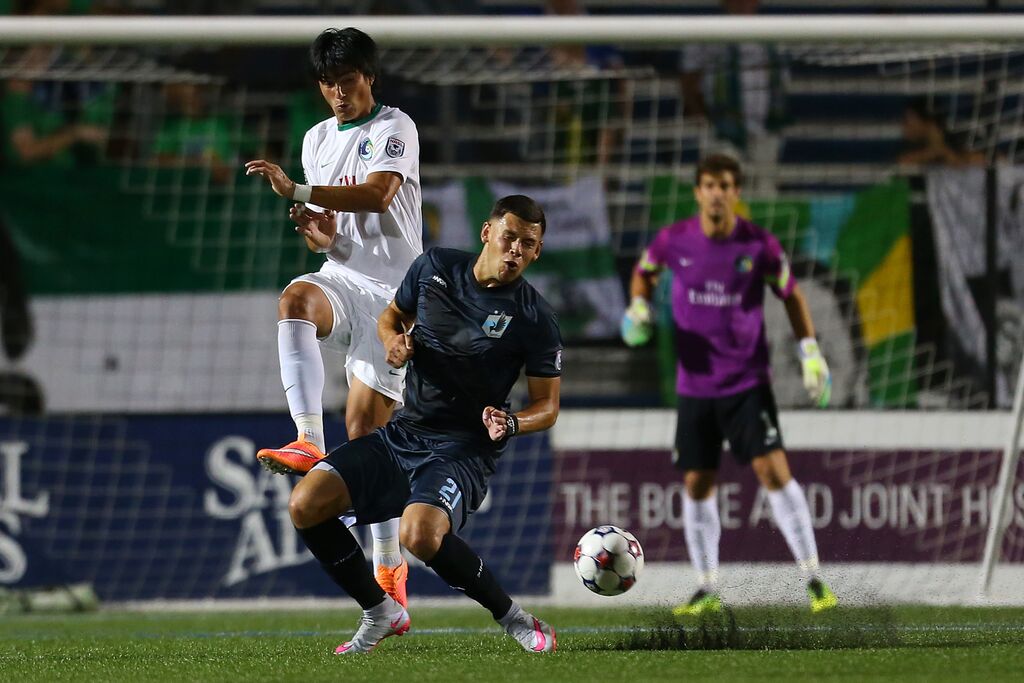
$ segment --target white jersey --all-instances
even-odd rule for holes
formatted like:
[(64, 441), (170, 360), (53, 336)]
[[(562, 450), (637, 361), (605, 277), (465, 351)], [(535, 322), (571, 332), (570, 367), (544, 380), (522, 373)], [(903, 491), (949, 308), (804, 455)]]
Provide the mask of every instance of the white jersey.
[[(382, 290), (390, 300), (414, 259), (422, 253), (421, 191), (419, 173), (419, 145), (417, 129), (411, 118), (399, 109), (378, 104), (367, 117), (340, 125), (335, 117), (324, 120), (307, 131), (303, 142), (302, 161), (307, 184), (327, 186), (349, 186), (365, 183), (368, 175), (377, 172), (393, 172), (401, 174), (403, 183), (384, 214), (365, 212), (337, 212), (338, 233), (322, 270), (338, 269), (357, 284)], [(315, 211), (322, 208), (309, 204)]]

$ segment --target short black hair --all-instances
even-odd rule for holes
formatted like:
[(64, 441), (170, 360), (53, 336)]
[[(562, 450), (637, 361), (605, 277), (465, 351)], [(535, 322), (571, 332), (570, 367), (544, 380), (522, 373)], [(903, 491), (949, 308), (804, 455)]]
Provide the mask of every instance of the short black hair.
[(720, 176), (727, 172), (731, 173), (734, 182), (737, 187), (742, 186), (743, 181), (741, 168), (739, 162), (732, 157), (724, 154), (713, 154), (706, 157), (698, 163), (694, 177), (695, 185), (699, 186), (703, 175)]
[(379, 67), (379, 53), (375, 42), (369, 35), (358, 29), (349, 27), (341, 29), (330, 28), (323, 31), (314, 41), (310, 47), (309, 56), (313, 74), (318, 81), (328, 83), (332, 81), (337, 73), (346, 67), (356, 70), (376, 83)]
[(536, 201), (524, 195), (510, 195), (497, 200), (490, 213), (490, 218), (497, 219), (503, 218), (507, 213), (511, 213), (526, 222), (539, 224), (541, 228), (541, 234), (544, 235), (546, 228), (546, 220), (543, 210)]

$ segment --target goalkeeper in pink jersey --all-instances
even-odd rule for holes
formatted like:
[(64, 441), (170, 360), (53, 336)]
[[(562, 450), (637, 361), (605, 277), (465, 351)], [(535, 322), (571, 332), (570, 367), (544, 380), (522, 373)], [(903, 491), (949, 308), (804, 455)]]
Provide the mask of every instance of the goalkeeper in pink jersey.
[(730, 157), (714, 154), (698, 164), (694, 193), (700, 213), (660, 230), (637, 264), (630, 285), (632, 301), (623, 318), (622, 335), (628, 346), (645, 344), (652, 335), (651, 296), (661, 270), (672, 271), (672, 310), (676, 327), (678, 416), (673, 461), (683, 472), (686, 491), (683, 503), (685, 538), (690, 559), (700, 578), (700, 586), (689, 602), (674, 609), (677, 615), (694, 615), (722, 609), (717, 590), (718, 548), (721, 528), (714, 487), (724, 439), (728, 441), (733, 455), (740, 463), (749, 463), (766, 491), (775, 520), (805, 576), (813, 612), (835, 607), (837, 599), (821, 577), (811, 516), (803, 491), (791, 474), (782, 441), (772, 389), (763, 312), (765, 284), (783, 301), (798, 344), (805, 386), (817, 407), (826, 407), (831, 393), (830, 373), (816, 341), (807, 303), (790, 272), (788, 262), (777, 239), (765, 230), (735, 214), (742, 180), (740, 165)]

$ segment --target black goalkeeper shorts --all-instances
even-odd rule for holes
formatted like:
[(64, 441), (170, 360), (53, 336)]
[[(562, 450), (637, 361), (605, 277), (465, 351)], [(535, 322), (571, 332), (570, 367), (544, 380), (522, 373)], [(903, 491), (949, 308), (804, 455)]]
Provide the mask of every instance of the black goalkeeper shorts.
[(734, 458), (741, 464), (749, 464), (753, 459), (783, 447), (774, 395), (769, 384), (762, 384), (736, 394), (714, 398), (701, 398), (686, 396), (678, 396), (677, 424), (673, 462), (677, 468), (684, 470), (718, 470), (724, 440), (728, 442)]

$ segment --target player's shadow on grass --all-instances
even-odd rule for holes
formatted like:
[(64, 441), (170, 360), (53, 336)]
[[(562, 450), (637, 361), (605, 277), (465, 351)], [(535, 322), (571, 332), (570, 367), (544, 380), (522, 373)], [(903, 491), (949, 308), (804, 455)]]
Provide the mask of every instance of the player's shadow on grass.
[(601, 644), (587, 643), (580, 649), (629, 651), (638, 650), (819, 650), (898, 647), (902, 644), (901, 635), (891, 611), (883, 607), (852, 610), (838, 610), (825, 614), (813, 615), (805, 610), (775, 609), (756, 609), (736, 611), (726, 608), (720, 613), (679, 620), (668, 613), (646, 614), (637, 620), (638, 627)]

